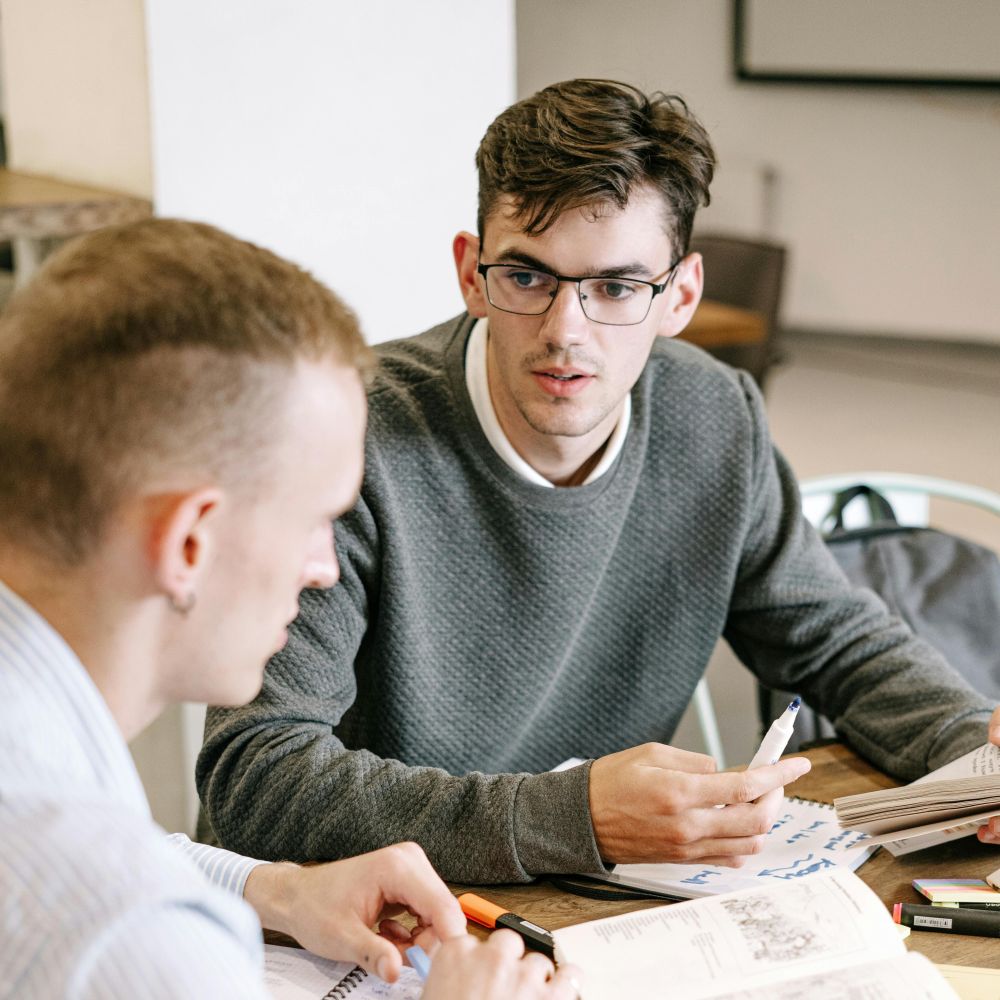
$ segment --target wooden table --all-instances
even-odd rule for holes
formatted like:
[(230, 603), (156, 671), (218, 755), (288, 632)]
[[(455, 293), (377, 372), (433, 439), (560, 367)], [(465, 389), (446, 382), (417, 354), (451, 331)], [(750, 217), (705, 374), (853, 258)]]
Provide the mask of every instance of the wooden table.
[[(913, 877), (983, 877), (1000, 866), (1000, 848), (987, 846), (969, 837), (897, 859), (881, 849), (856, 872), (889, 907), (895, 901), (926, 902), (910, 885)], [(532, 885), (478, 887), (452, 887), (457, 891), (472, 890), (538, 924), (551, 930), (581, 922), (663, 904), (652, 901), (596, 901), (568, 894), (543, 881)], [(830, 803), (836, 796), (894, 786), (898, 783), (873, 768), (846, 747), (836, 744), (804, 752), (813, 762), (813, 770), (788, 790), (801, 797)], [(907, 939), (908, 947), (937, 963), (1000, 968), (1000, 942), (996, 939), (929, 932), (913, 931)]]
[(738, 308), (712, 300), (702, 299), (691, 321), (679, 337), (706, 349), (731, 346), (741, 346), (759, 344), (766, 337), (766, 319), (761, 313)]
[(27, 281), (40, 264), (43, 254), (43, 241), (51, 238), (72, 236), (106, 226), (128, 222), (152, 215), (152, 204), (147, 200), (116, 192), (0, 169), (0, 240), (10, 240), (13, 244), (18, 286)]

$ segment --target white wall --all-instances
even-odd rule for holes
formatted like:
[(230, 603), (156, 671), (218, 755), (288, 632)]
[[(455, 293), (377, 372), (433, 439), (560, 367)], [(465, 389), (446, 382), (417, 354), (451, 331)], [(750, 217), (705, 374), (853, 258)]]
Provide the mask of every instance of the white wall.
[(91, 4), (77, 0), (1, 0), (0, 9), (5, 123), (9, 166), (15, 170), (103, 187), (148, 199), (152, 186), (142, 0), (100, 0)]
[(450, 242), (456, 230), (475, 226), (474, 151), (489, 121), (514, 98), (513, 0), (426, 0), (416, 3), (370, 0), (365, 4), (306, 0), (147, 0), (156, 212), (208, 221), (262, 244), (310, 268), (355, 307), (370, 341), (413, 334), (460, 311), (462, 307), (450, 261)]
[(1000, 91), (957, 91), (746, 84), (731, 78), (730, 0), (620, 0), (613, 7), (602, 0), (518, 0), (518, 91), (522, 97), (549, 83), (577, 76), (603, 76), (683, 94), (711, 131), (721, 162), (714, 189), (717, 202), (704, 217), (705, 227), (751, 229), (760, 224), (758, 169), (768, 163), (778, 168), (773, 235), (789, 244), (792, 256), (785, 305), (786, 325), (862, 333), (881, 333), (1000, 342)]
[[(300, 262), (342, 295), (358, 312), (369, 341), (409, 335), (457, 313), (462, 307), (450, 261), (450, 240), (459, 228), (474, 228), (476, 188), (473, 155), (485, 127), (514, 97), (514, 0), (432, 0), (419, 4), (378, 0), (364, 4), (324, 0), (146, 0), (156, 214), (206, 220)], [(201, 733), (201, 713), (188, 706), (163, 716), (132, 746), (158, 818), (169, 829), (192, 829), (194, 803), (192, 773)]]

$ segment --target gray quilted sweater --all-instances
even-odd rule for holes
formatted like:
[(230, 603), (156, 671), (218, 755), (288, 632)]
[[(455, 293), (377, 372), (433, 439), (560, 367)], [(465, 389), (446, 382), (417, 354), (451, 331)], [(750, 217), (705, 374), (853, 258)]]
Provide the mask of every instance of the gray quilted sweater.
[(472, 322), (464, 316), (418, 336), (379, 347), (381, 367), (370, 394), (367, 470), (360, 503), (336, 528), (343, 580), (332, 592), (306, 591), (287, 647), (269, 663), (261, 696), (246, 709), (210, 711), (197, 778), (211, 823), (224, 846), (261, 858), (326, 859), (352, 855), (407, 838), (421, 843), (444, 878), (482, 882), (524, 881), (537, 874), (594, 871), (602, 867), (588, 814), (588, 766), (556, 774), (544, 773), (569, 756), (595, 757), (646, 741), (669, 741), (721, 633), (752, 671), (773, 687), (802, 691), (858, 751), (892, 774), (911, 779), (984, 742), (990, 706), (869, 594), (852, 590), (802, 516), (793, 477), (771, 444), (759, 394), (751, 382), (681, 341), (659, 341), (633, 393), (633, 421), (619, 459), (599, 481), (577, 488), (549, 489), (522, 480), (491, 450), (476, 420), (464, 385), (463, 353)]

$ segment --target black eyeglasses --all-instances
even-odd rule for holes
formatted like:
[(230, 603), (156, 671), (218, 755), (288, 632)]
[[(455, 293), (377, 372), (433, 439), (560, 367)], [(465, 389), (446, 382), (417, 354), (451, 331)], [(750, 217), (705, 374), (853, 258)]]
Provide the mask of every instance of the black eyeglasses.
[(559, 285), (565, 281), (576, 284), (582, 310), (590, 321), (605, 325), (627, 326), (642, 323), (647, 316), (654, 298), (668, 287), (676, 271), (679, 260), (660, 276), (667, 279), (662, 283), (612, 276), (579, 277), (560, 275), (520, 265), (497, 264), (479, 264), (476, 271), (484, 277), (489, 303), (502, 311), (522, 315), (541, 315), (549, 309), (558, 292)]

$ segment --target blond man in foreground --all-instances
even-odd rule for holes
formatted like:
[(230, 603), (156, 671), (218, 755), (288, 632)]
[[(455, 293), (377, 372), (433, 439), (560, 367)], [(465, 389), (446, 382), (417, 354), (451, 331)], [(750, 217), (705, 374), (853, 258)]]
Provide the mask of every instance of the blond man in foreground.
[[(57, 253), (0, 318), (0, 853), (0, 982), (18, 997), (262, 997), (260, 925), (287, 932), (321, 955), (357, 962), (389, 981), (399, 977), (402, 948), (418, 942), (436, 954), (425, 997), (570, 997), (570, 978), (537, 955), (524, 959), (512, 934), (481, 945), (466, 936), (464, 916), (418, 846), (404, 843), (348, 860), (310, 868), (257, 862), (163, 834), (155, 825), (126, 744), (170, 703), (187, 700), (239, 706), (260, 689), (264, 660), (283, 645), (303, 587), (332, 587), (339, 577), (331, 522), (355, 502), (361, 480), (366, 407), (362, 379), (369, 357), (352, 314), (326, 289), (288, 262), (204, 225), (157, 220), (89, 235)], [(411, 930), (392, 919), (405, 911), (417, 919)]]

